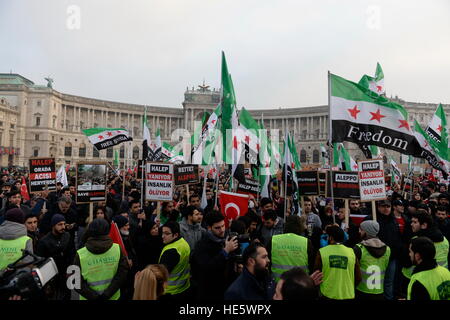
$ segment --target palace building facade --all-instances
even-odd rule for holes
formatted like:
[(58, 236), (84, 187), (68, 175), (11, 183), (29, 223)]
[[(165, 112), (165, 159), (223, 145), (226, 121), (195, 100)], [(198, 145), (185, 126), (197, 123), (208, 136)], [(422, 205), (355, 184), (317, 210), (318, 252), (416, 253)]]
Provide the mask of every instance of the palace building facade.
[[(61, 93), (52, 88), (52, 80), (47, 78), (48, 85), (38, 85), (18, 74), (0, 73), (0, 166), (27, 166), (30, 157), (54, 157), (58, 166), (64, 163), (72, 165), (79, 161), (86, 160), (113, 161), (114, 149), (119, 150), (119, 158), (123, 164), (133, 166), (142, 154), (143, 119), (145, 106), (141, 105), (108, 101)], [(301, 163), (307, 166), (321, 163), (320, 144), (326, 145), (328, 134), (328, 105), (307, 107), (249, 110), (253, 117), (268, 129), (279, 129), (281, 137), (286, 127), (295, 140)], [(191, 134), (205, 111), (212, 112), (220, 101), (220, 91), (203, 85), (186, 89), (181, 107), (147, 106), (147, 122), (152, 132), (153, 140), (155, 131), (159, 126), (162, 140), (175, 145), (178, 141), (171, 141), (173, 132), (179, 128), (187, 129)], [(129, 130), (134, 140), (99, 152), (92, 146), (81, 130), (93, 127), (124, 128)], [(397, 97), (391, 99), (407, 108), (411, 120), (416, 119), (424, 127), (428, 124), (438, 104), (403, 101)], [(356, 160), (365, 158), (355, 144), (346, 143), (346, 147)], [(399, 153), (387, 151), (398, 163), (402, 163)], [(444, 109), (450, 114), (450, 104), (445, 104)]]

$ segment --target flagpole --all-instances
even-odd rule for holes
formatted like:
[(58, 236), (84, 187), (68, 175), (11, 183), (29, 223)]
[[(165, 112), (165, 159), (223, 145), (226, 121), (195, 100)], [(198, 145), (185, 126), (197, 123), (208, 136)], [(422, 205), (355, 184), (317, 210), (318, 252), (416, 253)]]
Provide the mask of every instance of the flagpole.
[(141, 173), (141, 208), (143, 208), (143, 204), (145, 203), (144, 199), (145, 199), (144, 191), (145, 175), (145, 161), (143, 158), (142, 162)]
[[(283, 167), (285, 171), (285, 175), (284, 192), (284, 207), (283, 218), (285, 222), (286, 220), (287, 200), (287, 166), (286, 161), (284, 161)], [(288, 141), (285, 140), (288, 140), (287, 132), (287, 128), (285, 132), (284, 151), (284, 160), (287, 160), (286, 159), (286, 154), (288, 151), (288, 149), (290, 153), (289, 147), (286, 148)]]
[(337, 223), (336, 222), (334, 211), (333, 181), (332, 170), (332, 139), (332, 129), (331, 108), (331, 82), (330, 71), (328, 71), (328, 96), (329, 118), (329, 130), (328, 134), (329, 142), (329, 163), (330, 183), (331, 199), (333, 215), (332, 213), (333, 220), (333, 223)]

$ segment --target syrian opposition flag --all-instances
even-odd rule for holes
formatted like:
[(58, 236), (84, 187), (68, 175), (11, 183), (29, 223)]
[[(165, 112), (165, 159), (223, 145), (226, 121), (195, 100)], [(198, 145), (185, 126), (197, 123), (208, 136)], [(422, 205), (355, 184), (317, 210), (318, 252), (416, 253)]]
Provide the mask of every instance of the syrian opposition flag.
[(336, 165), (340, 170), (347, 171), (358, 171), (358, 167), (357, 164), (347, 151), (342, 143), (334, 143), (333, 146), (333, 164), (336, 168)]
[(292, 148), (289, 133), (287, 129), (285, 134), (284, 153), (284, 158), (283, 165), (282, 180), (286, 187), (285, 193), (286, 197), (293, 195), (298, 192), (298, 184), (295, 169), (295, 163), (293, 157)]
[(176, 148), (168, 143), (163, 141), (162, 146), (162, 158), (166, 161), (172, 163), (180, 164), (185, 162), (184, 161), (183, 152), (180, 150), (176, 150)]
[(385, 94), (384, 78), (384, 74), (380, 64), (378, 62), (377, 64), (375, 77), (367, 76), (369, 75), (364, 75), (359, 82), (359, 84), (366, 88), (367, 88), (379, 95)]
[(158, 128), (156, 132), (156, 136), (155, 141), (154, 143), (150, 144), (150, 160), (153, 161), (160, 161), (164, 160), (165, 157), (162, 154), (162, 146), (161, 142), (160, 129)]
[(150, 154), (151, 146), (151, 137), (150, 132), (148, 128), (147, 121), (147, 108), (145, 107), (143, 122), (143, 155), (142, 159), (145, 160), (151, 160), (151, 152)]
[(97, 150), (101, 150), (120, 144), (120, 143), (133, 140), (128, 131), (124, 129), (120, 128), (115, 128), (111, 129), (107, 128), (91, 128), (89, 129), (84, 129), (83, 132), (88, 138), (91, 143), (95, 146)]
[(392, 181), (395, 181), (395, 183), (399, 183), (401, 179), (402, 173), (396, 162), (394, 161), (392, 157), (390, 159), (391, 171), (392, 177)]
[(414, 133), (417, 140), (421, 147), (421, 151), (420, 158), (425, 158), (432, 167), (442, 172), (444, 177), (448, 176), (450, 166), (446, 160), (441, 158), (431, 146), (432, 142), (430, 138), (420, 126), (418, 122), (415, 119), (414, 124)]
[(245, 161), (253, 167), (259, 168), (259, 160), (260, 144), (261, 146), (259, 135), (260, 127), (256, 121), (246, 109), (242, 108), (239, 114), (239, 118), (240, 128), (244, 131), (243, 134), (244, 138), (243, 142), (244, 146), (244, 153)]
[(327, 151), (324, 145), (321, 142), (320, 146), (322, 161), (322, 166), (323, 168), (328, 165), (329, 165), (329, 156)]
[(248, 202), (249, 196), (244, 194), (231, 193), (231, 192), (220, 191), (219, 194), (220, 200), (221, 212), (225, 217), (225, 222), (227, 229), (230, 224), (231, 226), (231, 221), (236, 219), (240, 216), (246, 215), (248, 211)]
[(212, 114), (210, 114), (206, 122), (201, 129), (198, 139), (197, 143), (195, 145), (195, 140), (193, 141), (192, 158), (192, 163), (202, 165), (210, 165), (213, 161), (213, 156), (214, 150), (216, 146), (218, 137), (220, 135), (219, 126), (219, 117), (221, 114), (221, 103), (216, 108)]
[[(203, 186), (203, 190), (202, 195), (200, 207), (203, 209), (205, 209), (207, 206), (208, 205), (206, 192), (207, 180), (208, 174), (204, 174)], [(205, 167), (204, 173), (206, 172), (206, 168)]]
[(440, 157), (446, 160), (450, 161), (449, 150), (449, 142), (447, 128), (447, 122), (445, 112), (441, 104), (440, 103), (428, 126), (425, 131), (430, 138), (430, 143), (436, 151)]
[(374, 145), (399, 152), (406, 155), (412, 155), (420, 158), (421, 148), (412, 131), (408, 122), (408, 112), (400, 105), (392, 102), (383, 96), (378, 95), (360, 85), (347, 80), (336, 75), (330, 74), (330, 114), (332, 122), (332, 142), (341, 142), (348, 141), (357, 143), (364, 152), (363, 145)]
[(26, 182), (24, 177), (22, 177), (21, 189), (20, 190), (22, 198), (27, 201), (31, 199), (30, 198), (27, 187)]

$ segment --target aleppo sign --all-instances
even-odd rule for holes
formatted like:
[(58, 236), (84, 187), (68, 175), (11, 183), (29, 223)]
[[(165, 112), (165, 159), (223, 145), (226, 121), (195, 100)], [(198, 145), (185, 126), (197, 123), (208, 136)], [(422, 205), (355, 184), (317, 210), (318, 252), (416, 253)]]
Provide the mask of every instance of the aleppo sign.
[[(360, 199), (359, 185), (358, 172), (348, 171), (332, 171), (332, 178), (333, 184), (332, 188), (333, 192), (333, 197), (343, 199)], [(327, 186), (327, 191), (328, 195), (326, 196), (330, 197), (331, 192), (331, 188)], [(328, 185), (330, 179), (328, 177)]]
[(146, 174), (146, 200), (157, 201), (173, 201), (174, 173), (174, 164), (158, 163), (147, 163)]
[(358, 161), (359, 184), (361, 199), (361, 201), (381, 200), (386, 199), (385, 176), (384, 177), (383, 159), (374, 159), (370, 160)]
[(327, 172), (319, 172), (319, 195), (322, 196), (326, 196), (327, 192), (326, 193), (326, 189), (327, 183), (326, 185)]
[(199, 178), (199, 174), (198, 165), (175, 165), (174, 170), (174, 178), (175, 184), (176, 186), (190, 184), (196, 184), (200, 182)]
[(299, 191), (300, 196), (309, 196), (307, 195), (313, 196), (318, 195), (320, 194), (319, 181), (319, 176), (318, 171), (298, 171), (296, 172)]
[(55, 158), (34, 158), (29, 160), (30, 176), (29, 175), (30, 193), (43, 191), (46, 187), (49, 190), (56, 190), (56, 181)]

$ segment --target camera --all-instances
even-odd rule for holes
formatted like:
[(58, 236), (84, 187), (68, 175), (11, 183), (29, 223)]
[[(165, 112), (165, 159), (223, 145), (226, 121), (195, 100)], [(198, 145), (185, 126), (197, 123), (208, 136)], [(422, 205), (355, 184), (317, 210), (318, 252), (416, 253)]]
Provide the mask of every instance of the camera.
[(235, 239), (237, 240), (239, 244), (244, 243), (250, 242), (250, 235), (248, 234), (239, 234), (236, 232), (230, 232), (229, 235), (228, 240), (230, 240), (234, 237), (238, 237)]
[[(42, 295), (42, 290), (45, 285), (58, 274), (58, 270), (53, 258), (48, 258), (48, 259), (37, 256), (27, 250), (23, 250), (23, 255), (16, 261), (8, 266), (8, 268), (0, 273), (0, 300), (6, 300), (14, 295), (18, 295), (25, 299), (30, 300), (39, 299)], [(27, 256), (31, 256), (35, 259), (28, 263), (17, 265), (18, 262)]]

